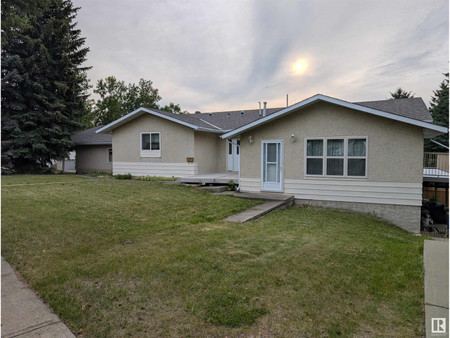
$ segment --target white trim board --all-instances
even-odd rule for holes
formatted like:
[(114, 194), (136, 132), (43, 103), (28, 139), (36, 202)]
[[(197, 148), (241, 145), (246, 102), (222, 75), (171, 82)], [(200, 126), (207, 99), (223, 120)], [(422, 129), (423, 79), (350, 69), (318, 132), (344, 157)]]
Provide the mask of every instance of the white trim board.
[(231, 131), (222, 135), (221, 138), (231, 138), (248, 130), (267, 123), (293, 111), (294, 110), (308, 106), (319, 101), (322, 101), (334, 104), (340, 106), (368, 113), (374, 115), (421, 127), (422, 127), (433, 132), (442, 133), (448, 133), (448, 129), (444, 127), (435, 125), (434, 124), (402, 116), (370, 108), (331, 97), (320, 94), (317, 94), (313, 96), (297, 103), (291, 106), (281, 110)]

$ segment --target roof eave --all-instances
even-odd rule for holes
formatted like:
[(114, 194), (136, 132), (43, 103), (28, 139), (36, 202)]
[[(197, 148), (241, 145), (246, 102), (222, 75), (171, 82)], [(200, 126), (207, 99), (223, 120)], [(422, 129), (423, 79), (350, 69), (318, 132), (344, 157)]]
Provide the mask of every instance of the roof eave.
[[(97, 130), (96, 133), (107, 133), (120, 126), (124, 124), (129, 120), (138, 117), (142, 113), (148, 113), (155, 116), (177, 123), (185, 126), (190, 128), (194, 130), (198, 130), (201, 128), (194, 125), (160, 113), (154, 111), (143, 107), (140, 107), (132, 112), (112, 122)], [(207, 128), (203, 128), (204, 129), (208, 130)]]
[(112, 142), (108, 142), (104, 141), (106, 142), (72, 142), (74, 146), (83, 145), (112, 145)]
[(323, 101), (356, 110), (402, 122), (414, 125), (437, 132), (439, 134), (448, 133), (448, 129), (444, 127), (435, 125), (431, 123), (397, 115), (367, 107), (341, 100), (326, 96), (321, 94), (317, 94), (298, 103), (255, 121), (226, 133), (221, 136), (222, 139), (233, 137), (257, 126), (262, 125), (278, 118), (290, 112), (299, 108), (302, 108), (319, 101)]

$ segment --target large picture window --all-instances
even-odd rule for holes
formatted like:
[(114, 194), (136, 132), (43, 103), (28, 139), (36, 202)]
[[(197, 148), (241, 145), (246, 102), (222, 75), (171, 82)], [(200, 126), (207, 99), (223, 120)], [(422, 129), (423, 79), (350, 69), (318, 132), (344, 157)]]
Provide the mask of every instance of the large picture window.
[(146, 133), (141, 133), (141, 139), (140, 143), (141, 149), (140, 148), (141, 153), (141, 157), (160, 157), (161, 155), (161, 136), (159, 132), (144, 132)]
[(367, 177), (367, 137), (337, 137), (335, 138), (306, 139), (306, 176), (351, 177)]

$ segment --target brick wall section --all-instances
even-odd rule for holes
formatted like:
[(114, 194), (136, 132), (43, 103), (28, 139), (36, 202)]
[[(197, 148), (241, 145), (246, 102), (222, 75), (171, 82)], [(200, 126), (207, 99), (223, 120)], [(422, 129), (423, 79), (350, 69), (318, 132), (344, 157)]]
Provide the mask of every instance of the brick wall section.
[(420, 224), (421, 206), (389, 205), (385, 204), (365, 203), (342, 202), (334, 201), (321, 201), (296, 199), (294, 204), (301, 205), (307, 205), (317, 207), (324, 207), (329, 208), (349, 210), (362, 213), (367, 213), (388, 221), (401, 228), (411, 233), (416, 234), (420, 234)]

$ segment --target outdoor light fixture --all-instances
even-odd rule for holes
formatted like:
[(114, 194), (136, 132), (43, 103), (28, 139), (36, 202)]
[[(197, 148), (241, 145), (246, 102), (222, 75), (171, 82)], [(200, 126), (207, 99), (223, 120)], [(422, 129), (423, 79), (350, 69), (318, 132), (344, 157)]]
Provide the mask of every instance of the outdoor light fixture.
[(297, 141), (297, 139), (294, 134), (291, 134), (290, 139), (292, 144), (293, 143)]
[(254, 140), (251, 134), (248, 138), (248, 141), (251, 145), (254, 141)]

